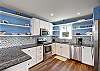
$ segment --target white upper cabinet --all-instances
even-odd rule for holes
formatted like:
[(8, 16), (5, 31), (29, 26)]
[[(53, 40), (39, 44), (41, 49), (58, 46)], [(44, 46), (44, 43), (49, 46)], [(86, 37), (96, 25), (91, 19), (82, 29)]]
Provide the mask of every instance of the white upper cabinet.
[(41, 20), (40, 21), (40, 28), (46, 29), (45, 28), (45, 21)]
[(52, 30), (53, 24), (45, 21), (34, 18), (32, 18), (31, 23), (31, 34), (34, 35), (40, 35), (40, 28), (45, 29), (49, 32), (49, 35), (52, 35)]
[(48, 31), (50, 36), (51, 34), (52, 36), (52, 32), (53, 24), (52, 23), (47, 22), (46, 28)]
[(40, 35), (40, 20), (35, 18), (32, 18), (31, 23), (31, 34), (34, 35)]
[(49, 30), (49, 23), (47, 22), (44, 23), (44, 28), (47, 30)]

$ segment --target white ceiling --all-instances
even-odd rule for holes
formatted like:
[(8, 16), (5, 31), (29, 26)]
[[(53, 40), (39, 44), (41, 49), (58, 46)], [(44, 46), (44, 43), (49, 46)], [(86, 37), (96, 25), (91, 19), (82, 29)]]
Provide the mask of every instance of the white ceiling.
[[(5, 5), (6, 5), (10, 6), (16, 9), (24, 10), (24, 11), (38, 15), (47, 19), (50, 21), (58, 21), (64, 19), (76, 17), (90, 14), (91, 13), (92, 13), (94, 7), (98, 6), (99, 4), (100, 6), (100, 1), (98, 0), (0, 0), (0, 4)], [(51, 18), (50, 13), (54, 13), (54, 16), (52, 17)], [(79, 12), (82, 14), (78, 15), (75, 13), (77, 13)], [(3, 3), (5, 4), (2, 4)]]

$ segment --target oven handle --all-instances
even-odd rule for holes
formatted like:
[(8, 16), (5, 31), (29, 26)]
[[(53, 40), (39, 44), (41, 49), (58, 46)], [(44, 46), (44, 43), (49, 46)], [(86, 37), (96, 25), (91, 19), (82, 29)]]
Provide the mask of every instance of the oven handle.
[(44, 45), (44, 47), (51, 47), (51, 45)]

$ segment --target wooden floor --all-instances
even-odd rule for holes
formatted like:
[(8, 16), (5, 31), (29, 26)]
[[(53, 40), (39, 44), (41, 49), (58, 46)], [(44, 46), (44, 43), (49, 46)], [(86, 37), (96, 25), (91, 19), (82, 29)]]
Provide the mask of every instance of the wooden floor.
[(29, 71), (94, 71), (93, 67), (83, 64), (80, 63), (76, 61), (70, 60), (63, 61), (56, 59), (53, 57), (49, 59), (48, 60), (41, 63), (29, 69)]

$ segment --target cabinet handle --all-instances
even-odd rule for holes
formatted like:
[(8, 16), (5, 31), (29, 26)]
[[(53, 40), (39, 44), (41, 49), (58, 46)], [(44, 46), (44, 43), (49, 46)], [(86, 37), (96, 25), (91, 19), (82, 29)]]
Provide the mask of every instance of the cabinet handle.
[(91, 48), (91, 49), (92, 61), (93, 59), (93, 48)]
[(28, 63), (28, 65), (29, 65), (29, 64)]
[(42, 47), (39, 48), (42, 49)]
[(30, 51), (29, 49), (28, 51)]

